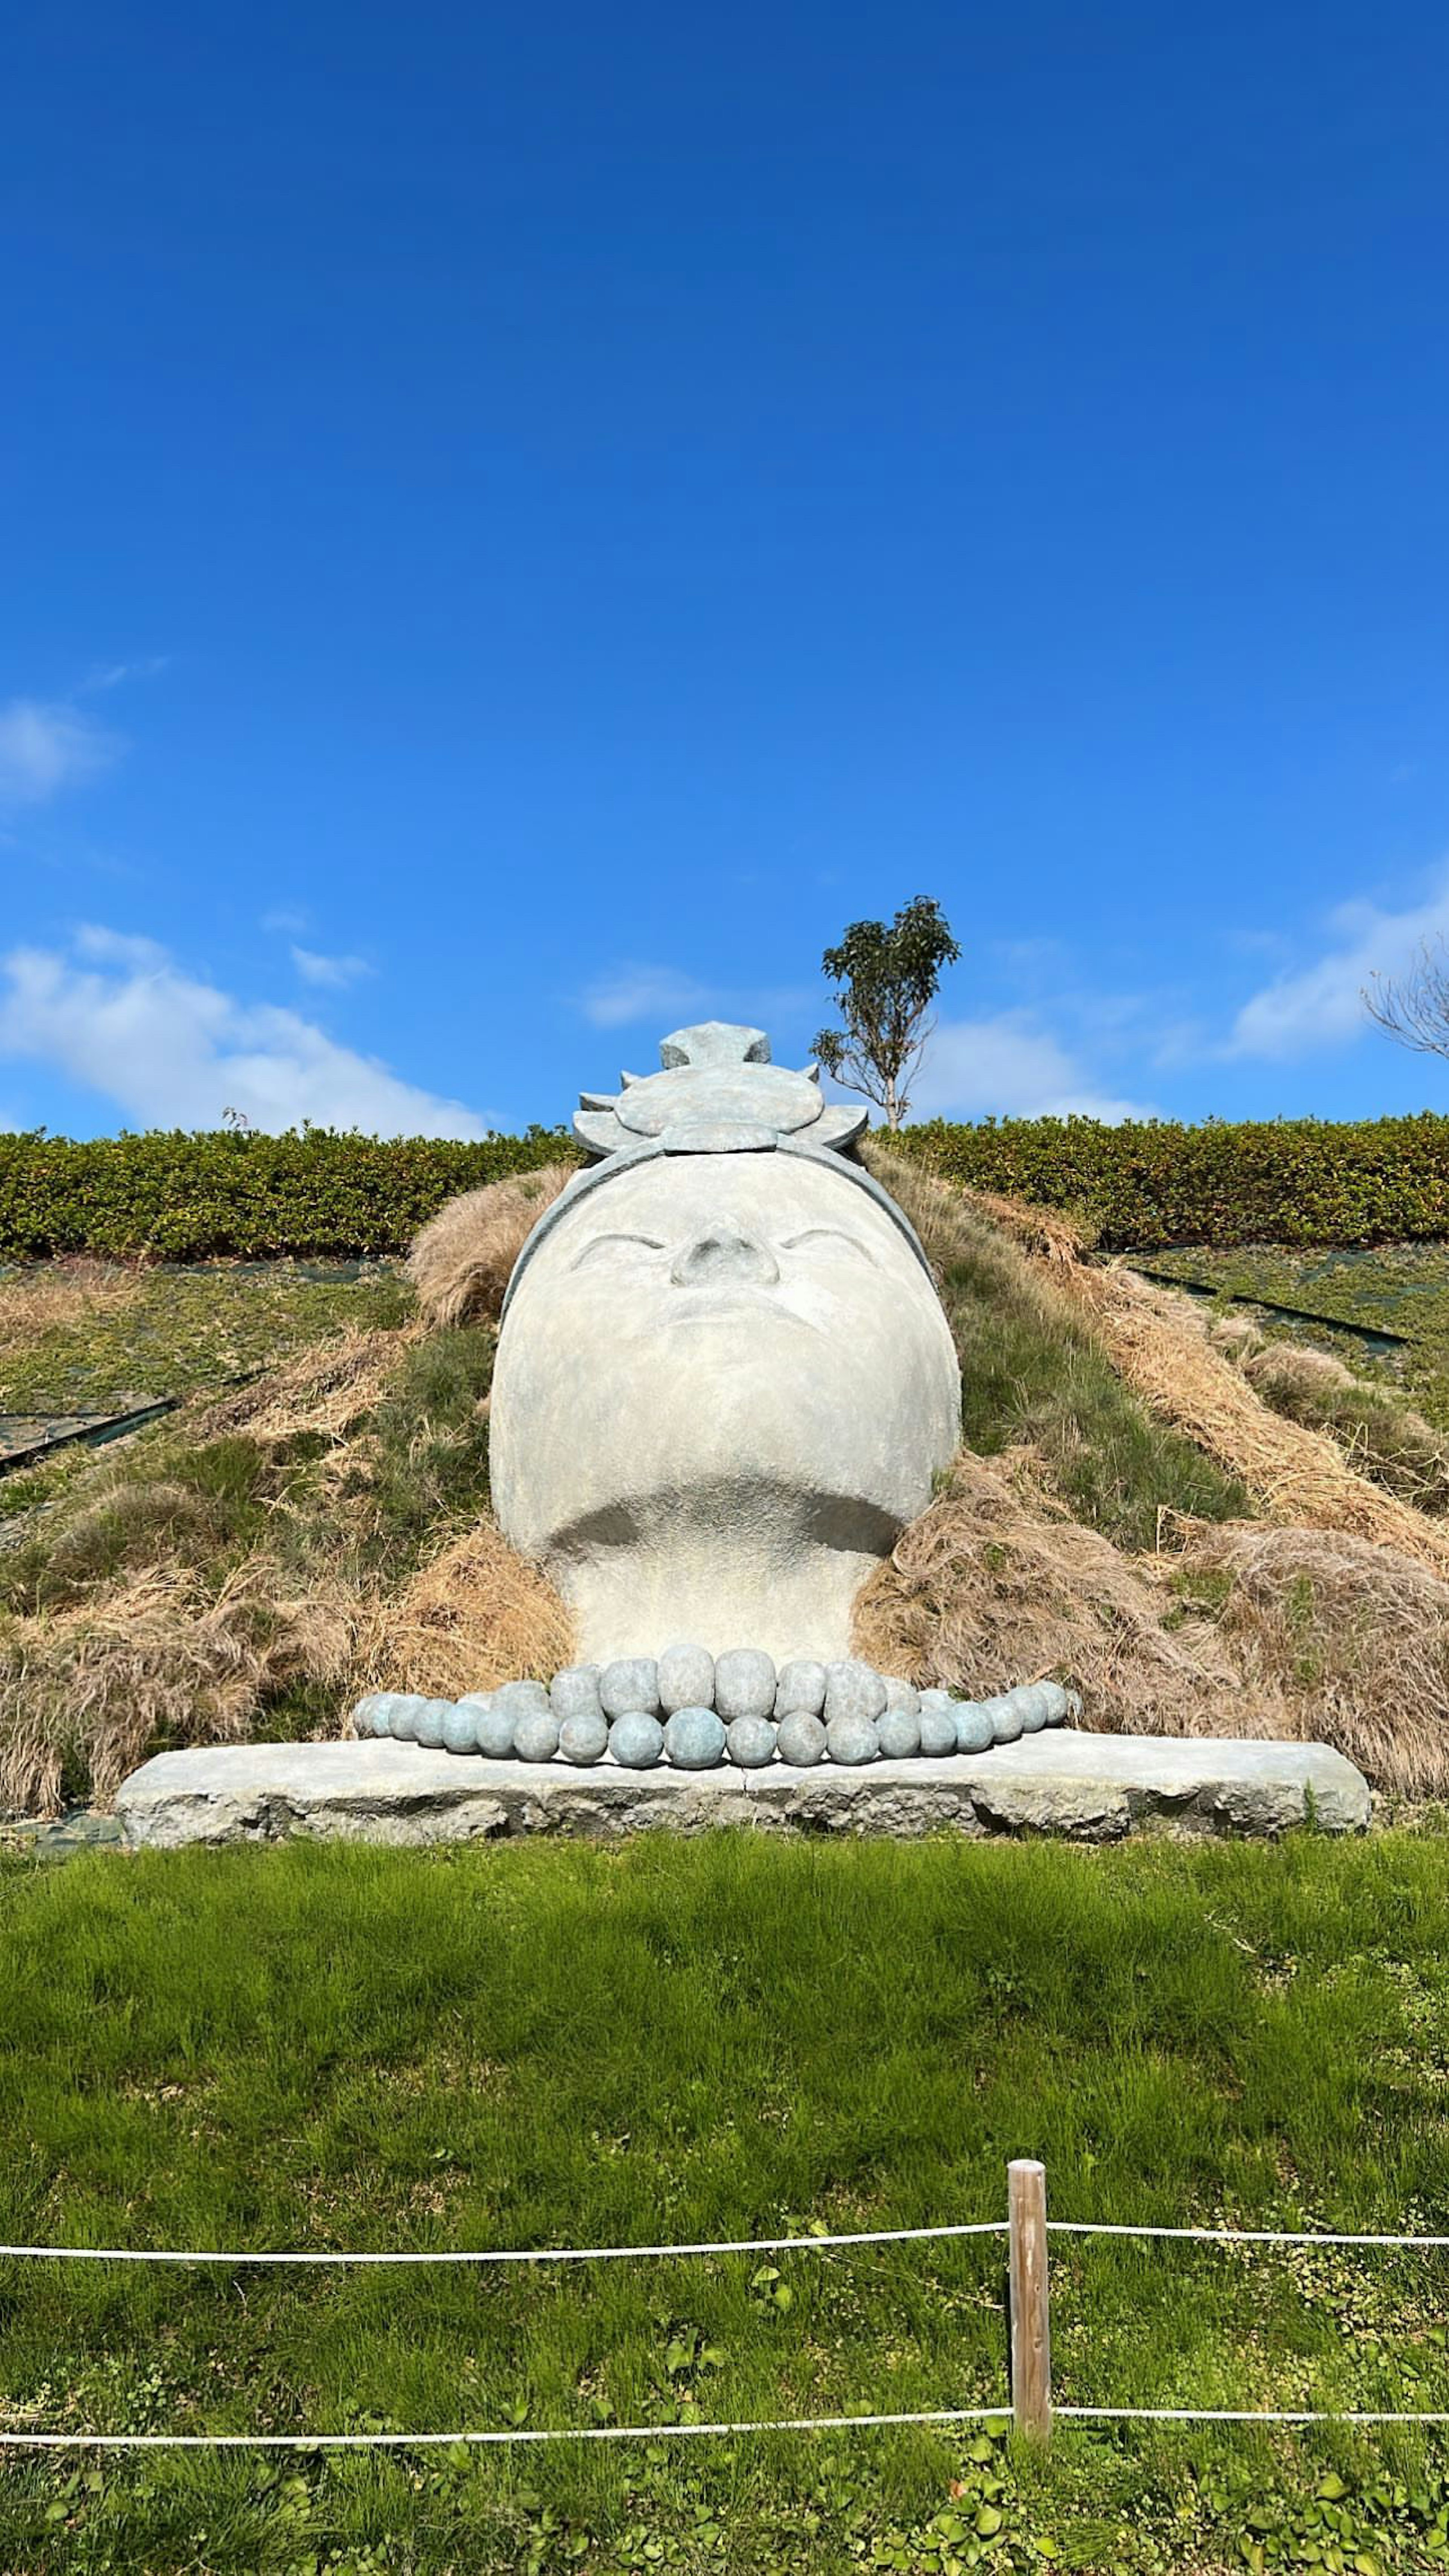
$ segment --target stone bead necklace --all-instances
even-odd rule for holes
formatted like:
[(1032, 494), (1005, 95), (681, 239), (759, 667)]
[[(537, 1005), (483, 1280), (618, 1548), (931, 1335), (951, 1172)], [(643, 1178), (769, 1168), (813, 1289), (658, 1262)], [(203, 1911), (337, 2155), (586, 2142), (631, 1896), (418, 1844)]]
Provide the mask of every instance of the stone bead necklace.
[(427, 1748), (539, 1763), (561, 1759), (583, 1768), (608, 1760), (628, 1770), (646, 1770), (663, 1761), (675, 1769), (702, 1771), (726, 1762), (750, 1770), (777, 1761), (795, 1767), (977, 1753), (1078, 1716), (1081, 1699), (1055, 1681), (1037, 1681), (977, 1702), (884, 1675), (860, 1660), (775, 1662), (760, 1650), (737, 1648), (714, 1658), (700, 1646), (680, 1645), (658, 1657), (640, 1656), (564, 1668), (548, 1684), (525, 1679), (451, 1701), (394, 1693), (370, 1694), (351, 1713), (354, 1734), (414, 1741)]

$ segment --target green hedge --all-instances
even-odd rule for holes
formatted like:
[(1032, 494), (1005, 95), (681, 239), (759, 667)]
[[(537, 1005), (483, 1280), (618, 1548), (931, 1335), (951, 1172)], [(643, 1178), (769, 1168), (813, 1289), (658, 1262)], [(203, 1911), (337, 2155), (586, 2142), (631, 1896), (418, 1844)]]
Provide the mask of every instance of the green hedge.
[[(520, 1137), (492, 1136), (475, 1144), (423, 1139), (384, 1140), (312, 1127), (282, 1135), (161, 1132), (79, 1142), (32, 1133), (0, 1134), (0, 1260), (82, 1253), (122, 1257), (148, 1253), (172, 1259), (358, 1256), (399, 1252), (443, 1201), (468, 1188), (578, 1152), (567, 1132), (533, 1127)], [(933, 1120), (903, 1131), (900, 1143), (949, 1178), (1043, 1205), (1080, 1210), (1111, 1249), (1251, 1243), (1358, 1245), (1449, 1236), (1449, 1118), (1425, 1114), (1351, 1124), (1311, 1120), (1187, 1126), (1158, 1122), (1109, 1126), (1084, 1118), (1011, 1120), (968, 1126)]]
[(0, 1260), (80, 1253), (122, 1257), (148, 1253), (170, 1259), (360, 1256), (402, 1252), (421, 1223), (458, 1192), (560, 1158), (577, 1159), (577, 1148), (564, 1132), (531, 1127), (523, 1137), (493, 1136), (474, 1143), (426, 1139), (385, 1140), (311, 1127), (282, 1134), (153, 1132), (80, 1142), (33, 1133), (0, 1134)]
[(1422, 1114), (1353, 1123), (1301, 1120), (1183, 1125), (1157, 1121), (1110, 1126), (1085, 1118), (988, 1121), (976, 1127), (932, 1120), (902, 1131), (901, 1143), (948, 1178), (1038, 1204), (1083, 1212), (1109, 1250), (1204, 1245), (1225, 1248), (1254, 1242), (1351, 1246), (1449, 1236), (1449, 1117)]

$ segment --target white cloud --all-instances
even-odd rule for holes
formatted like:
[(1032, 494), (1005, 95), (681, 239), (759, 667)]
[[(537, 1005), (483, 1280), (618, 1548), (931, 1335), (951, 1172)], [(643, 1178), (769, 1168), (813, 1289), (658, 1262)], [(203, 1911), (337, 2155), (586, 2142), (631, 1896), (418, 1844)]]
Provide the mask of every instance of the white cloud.
[(309, 926), (306, 915), (295, 908), (279, 907), (267, 911), (261, 918), (261, 927), (265, 932), (299, 936), (306, 931)]
[(595, 1027), (616, 1027), (658, 1019), (662, 1028), (705, 1005), (709, 997), (704, 987), (680, 971), (666, 966), (626, 963), (594, 982), (582, 995), (580, 1007)]
[(1150, 1107), (1098, 1091), (1080, 1064), (1054, 1036), (1035, 1025), (1027, 1014), (1011, 1011), (986, 1020), (940, 1023), (932, 1037), (910, 1097), (913, 1117), (941, 1115), (976, 1119), (988, 1116), (1082, 1115), (1111, 1123), (1152, 1115)]
[(290, 955), (296, 970), (303, 980), (315, 986), (331, 989), (345, 989), (357, 980), (373, 973), (373, 968), (363, 959), (352, 955), (332, 956), (312, 951), (294, 944), (290, 948)]
[(94, 667), (82, 685), (85, 692), (106, 692), (123, 685), (156, 677), (167, 668), (170, 656), (162, 654), (143, 656), (132, 660)]
[(339, 1044), (297, 1013), (270, 1005), (250, 1005), (185, 973), (158, 943), (91, 926), (78, 933), (70, 953), (38, 948), (16, 948), (0, 964), (0, 1054), (35, 1059), (115, 1102), (126, 1117), (143, 1125), (216, 1127), (224, 1108), (234, 1107), (258, 1128), (275, 1131), (305, 1120), (380, 1135), (483, 1136), (496, 1121), (404, 1081), (381, 1062)]
[(1400, 912), (1385, 911), (1368, 900), (1355, 900), (1339, 906), (1328, 916), (1329, 947), (1309, 966), (1281, 974), (1254, 994), (1238, 1013), (1226, 1051), (1229, 1055), (1284, 1059), (1347, 1043), (1362, 1034), (1368, 1025), (1360, 996), (1374, 972), (1403, 973), (1422, 943), (1449, 934), (1449, 861), (1442, 865), (1424, 903)]
[(0, 707), (0, 803), (14, 806), (44, 802), (61, 790), (94, 774), (117, 758), (124, 747), (118, 738), (67, 703), (15, 697)]

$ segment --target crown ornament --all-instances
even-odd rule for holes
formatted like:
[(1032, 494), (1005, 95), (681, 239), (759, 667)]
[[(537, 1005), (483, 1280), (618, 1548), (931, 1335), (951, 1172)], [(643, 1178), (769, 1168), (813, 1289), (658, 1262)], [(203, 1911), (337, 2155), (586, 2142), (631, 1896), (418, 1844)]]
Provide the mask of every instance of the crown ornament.
[(644, 1077), (623, 1073), (618, 1095), (584, 1091), (572, 1125), (586, 1151), (595, 1159), (647, 1149), (666, 1154), (714, 1154), (774, 1150), (785, 1139), (811, 1150), (849, 1148), (867, 1124), (867, 1110), (826, 1103), (815, 1064), (798, 1071), (774, 1065), (768, 1035), (750, 1027), (713, 1021), (678, 1030), (660, 1041), (661, 1071)]

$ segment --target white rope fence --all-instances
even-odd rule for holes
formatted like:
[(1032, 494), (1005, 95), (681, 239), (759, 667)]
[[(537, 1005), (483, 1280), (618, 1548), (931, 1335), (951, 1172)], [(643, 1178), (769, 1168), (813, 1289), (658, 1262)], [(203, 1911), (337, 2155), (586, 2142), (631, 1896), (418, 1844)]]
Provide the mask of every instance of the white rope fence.
[(1048, 2240), (1051, 2234), (1203, 2243), (1438, 2250), (1449, 2248), (1449, 2234), (1306, 2231), (1048, 2219), (1043, 2165), (1020, 2158), (1008, 2166), (1008, 2214), (1005, 2218), (912, 2227), (653, 2245), (497, 2249), (293, 2251), (0, 2244), (0, 2259), (211, 2266), (502, 2266), (777, 2253), (1006, 2236), (1010, 2255), (1010, 2402), (904, 2412), (870, 2412), (790, 2418), (424, 2432), (262, 2433), (103, 2433), (0, 2428), (0, 2448), (20, 2449), (325, 2451), (631, 2442), (964, 2424), (1009, 2418), (1020, 2433), (1046, 2441), (1055, 2419), (1101, 2422), (1449, 2426), (1449, 2411), (1264, 2409), (1057, 2405), (1051, 2396)]

